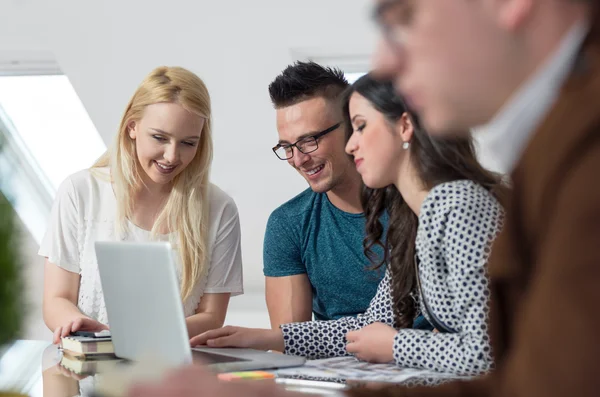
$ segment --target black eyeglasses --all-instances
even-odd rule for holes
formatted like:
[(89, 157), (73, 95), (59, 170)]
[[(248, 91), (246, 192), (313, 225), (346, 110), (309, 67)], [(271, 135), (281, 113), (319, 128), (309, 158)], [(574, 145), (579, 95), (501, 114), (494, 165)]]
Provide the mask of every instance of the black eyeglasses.
[(301, 153), (306, 154), (316, 151), (318, 148), (318, 139), (335, 130), (343, 123), (340, 122), (322, 131), (310, 136), (305, 137), (299, 140), (292, 144), (279, 144), (272, 148), (273, 151), (279, 159), (283, 160), (287, 160), (293, 157), (293, 148), (296, 147)]

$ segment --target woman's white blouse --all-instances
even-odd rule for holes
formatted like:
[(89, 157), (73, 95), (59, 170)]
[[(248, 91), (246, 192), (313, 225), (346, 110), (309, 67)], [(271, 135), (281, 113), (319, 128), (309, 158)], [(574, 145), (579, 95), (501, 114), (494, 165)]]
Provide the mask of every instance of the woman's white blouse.
[[(71, 272), (80, 274), (80, 283), (78, 299), (78, 307), (82, 313), (104, 324), (108, 323), (94, 247), (95, 241), (125, 241), (146, 242), (153, 241), (151, 233), (128, 222), (126, 234), (117, 233), (116, 215), (117, 211), (116, 200), (108, 174), (108, 169), (82, 170), (67, 178), (60, 186), (52, 209), (48, 228), (40, 246), (39, 255), (46, 257), (49, 262)], [(183, 303), (185, 316), (194, 315), (203, 293), (229, 293), (233, 296), (243, 294), (243, 281), (241, 247), (241, 235), (238, 211), (233, 199), (212, 183), (209, 190), (210, 208), (209, 239), (209, 266), (203, 277), (195, 285), (191, 295)], [(181, 262), (175, 250), (178, 244), (176, 233), (161, 235), (156, 239), (162, 241), (170, 241), (174, 248), (174, 261), (179, 279), (181, 281)]]

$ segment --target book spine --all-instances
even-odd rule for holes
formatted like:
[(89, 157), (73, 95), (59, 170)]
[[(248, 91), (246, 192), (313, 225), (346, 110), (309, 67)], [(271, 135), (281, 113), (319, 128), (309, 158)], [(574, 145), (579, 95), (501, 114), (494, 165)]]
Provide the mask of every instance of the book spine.
[(94, 342), (95, 343), (82, 343), (82, 352), (85, 353), (97, 353), (98, 351), (98, 344)]

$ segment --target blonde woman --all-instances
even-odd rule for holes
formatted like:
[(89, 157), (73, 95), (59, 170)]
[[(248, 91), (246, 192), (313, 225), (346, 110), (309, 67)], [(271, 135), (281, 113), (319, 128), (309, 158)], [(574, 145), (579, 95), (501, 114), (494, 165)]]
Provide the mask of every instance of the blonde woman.
[(60, 186), (52, 211), (49, 226), (38, 253), (45, 258), (43, 312), (45, 323), (54, 334), (54, 344), (62, 337), (79, 330), (95, 331), (109, 328), (93, 243), (100, 240), (143, 241), (170, 241), (174, 247), (188, 334), (193, 335), (222, 326), (231, 295), (243, 294), (239, 218), (235, 203), (227, 194), (209, 182), (210, 165), (212, 160), (211, 115), (210, 97), (203, 81), (190, 71), (177, 67), (159, 67), (151, 72), (138, 88), (126, 108), (114, 145), (92, 167), (70, 176)]

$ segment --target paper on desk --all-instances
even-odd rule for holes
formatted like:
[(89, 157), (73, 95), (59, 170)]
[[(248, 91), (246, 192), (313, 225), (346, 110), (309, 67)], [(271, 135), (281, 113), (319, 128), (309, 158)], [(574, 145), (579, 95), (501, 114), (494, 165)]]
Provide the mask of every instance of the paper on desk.
[(384, 364), (374, 364), (360, 361), (353, 357), (339, 357), (335, 358), (316, 360), (310, 360), (302, 367), (289, 368), (276, 371), (277, 376), (336, 381), (362, 381), (366, 382), (413, 383), (432, 385), (442, 383), (450, 380), (463, 379), (470, 379), (467, 377), (460, 377), (455, 374), (438, 372), (429, 370), (397, 367), (394, 363)]

